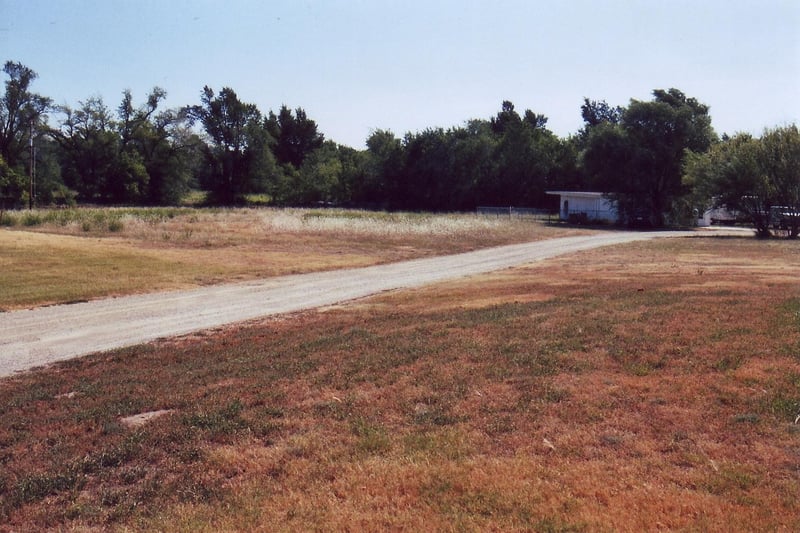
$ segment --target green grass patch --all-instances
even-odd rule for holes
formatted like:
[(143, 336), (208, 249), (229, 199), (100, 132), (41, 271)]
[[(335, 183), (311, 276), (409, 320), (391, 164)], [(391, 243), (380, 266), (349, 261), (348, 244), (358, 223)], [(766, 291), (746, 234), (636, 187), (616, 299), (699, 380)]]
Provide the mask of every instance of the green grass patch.
[(705, 488), (711, 493), (717, 495), (728, 495), (732, 493), (738, 493), (750, 491), (758, 482), (760, 476), (741, 467), (732, 466), (734, 467), (725, 467), (720, 469), (709, 477), (705, 484)]
[(356, 448), (358, 451), (370, 454), (376, 454), (385, 452), (389, 450), (391, 442), (386, 429), (380, 424), (371, 422), (361, 417), (359, 417), (351, 422), (351, 430), (357, 438)]
[(40, 213), (30, 211), (26, 211), (22, 213), (20, 218), (20, 222), (23, 226), (30, 227), (38, 226), (42, 224), (43, 219)]
[(775, 417), (786, 422), (793, 422), (800, 414), (800, 387), (793, 392), (785, 390), (774, 391), (764, 398), (759, 403), (759, 412)]
[(186, 426), (206, 432), (210, 433), (212, 440), (216, 439), (234, 434), (248, 427), (246, 421), (242, 419), (241, 414), (244, 407), (239, 400), (235, 400), (219, 409), (208, 411), (202, 411), (193, 413), (185, 417), (183, 422)]

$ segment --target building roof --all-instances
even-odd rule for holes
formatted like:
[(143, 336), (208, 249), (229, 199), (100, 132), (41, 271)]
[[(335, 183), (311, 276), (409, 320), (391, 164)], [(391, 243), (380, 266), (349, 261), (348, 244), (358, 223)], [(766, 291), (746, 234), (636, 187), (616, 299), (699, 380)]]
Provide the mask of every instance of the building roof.
[(581, 191), (546, 191), (546, 194), (550, 195), (567, 196), (587, 198), (602, 198), (606, 194), (601, 192)]

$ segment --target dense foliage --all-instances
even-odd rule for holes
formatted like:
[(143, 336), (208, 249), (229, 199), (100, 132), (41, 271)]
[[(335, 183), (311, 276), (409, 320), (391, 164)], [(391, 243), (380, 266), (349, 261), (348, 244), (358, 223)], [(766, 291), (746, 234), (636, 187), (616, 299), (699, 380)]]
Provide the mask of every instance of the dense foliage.
[[(529, 110), (518, 114), (512, 102), (504, 101), (495, 117), (470, 120), (455, 128), (431, 128), (398, 136), (388, 130), (376, 129), (367, 137), (365, 151), (328, 141), (302, 108), (263, 112), (254, 104), (241, 101), (233, 88), (202, 88), (199, 104), (177, 109), (160, 109), (167, 92), (157, 86), (138, 107), (128, 90), (113, 112), (98, 96), (79, 102), (77, 107), (56, 106), (30, 89), (37, 73), (22, 64), (8, 61), (3, 69), (8, 78), (0, 105), (0, 207), (81, 203), (127, 205), (177, 204), (191, 189), (207, 192), (207, 202), (225, 205), (255, 201), (271, 205), (342, 205), (388, 209), (447, 211), (471, 210), (480, 205), (554, 208), (556, 200), (547, 190), (590, 190), (603, 192), (618, 203), (621, 223), (657, 226), (690, 219), (692, 211), (719, 203), (747, 214), (762, 234), (769, 234), (776, 205), (784, 214), (800, 211), (798, 136), (795, 126), (765, 132), (761, 140), (742, 135), (717, 140), (707, 106), (675, 89), (655, 90), (651, 101), (631, 100), (627, 108), (587, 99), (580, 110), (585, 126), (573, 136), (560, 138), (547, 128), (548, 117)], [(799, 217), (785, 217), (792, 235), (797, 235)]]
[(685, 161), (685, 183), (695, 191), (698, 203), (709, 200), (713, 206), (723, 206), (739, 212), (753, 223), (759, 236), (768, 237), (775, 228), (786, 231), (789, 237), (796, 238), (800, 232), (800, 130), (793, 125), (767, 130), (759, 140), (747, 134), (738, 134), (712, 146), (707, 152), (700, 154), (690, 154)]
[(621, 217), (630, 222), (662, 227), (664, 218), (676, 200), (688, 192), (682, 182), (682, 162), (686, 151), (696, 153), (706, 151), (715, 139), (707, 106), (675, 89), (669, 91), (655, 90), (652, 102), (632, 100), (627, 109), (609, 113), (606, 106), (598, 113), (591, 113), (589, 103), (584, 108), (584, 117), (591, 116), (587, 124), (586, 146), (583, 157), (584, 168), (594, 181), (595, 188), (612, 194), (617, 199)]

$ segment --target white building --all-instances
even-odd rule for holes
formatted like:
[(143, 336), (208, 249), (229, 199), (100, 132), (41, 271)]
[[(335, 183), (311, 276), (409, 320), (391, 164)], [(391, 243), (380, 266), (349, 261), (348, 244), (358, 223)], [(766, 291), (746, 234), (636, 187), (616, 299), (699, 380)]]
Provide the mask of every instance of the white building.
[(565, 221), (616, 223), (618, 219), (616, 202), (604, 197), (602, 192), (562, 191), (547, 191), (546, 194), (560, 197), (559, 218)]
[(713, 207), (705, 211), (701, 216), (697, 218), (697, 225), (701, 227), (716, 225), (734, 225), (739, 217), (738, 213), (735, 211), (727, 209), (724, 205), (720, 207)]

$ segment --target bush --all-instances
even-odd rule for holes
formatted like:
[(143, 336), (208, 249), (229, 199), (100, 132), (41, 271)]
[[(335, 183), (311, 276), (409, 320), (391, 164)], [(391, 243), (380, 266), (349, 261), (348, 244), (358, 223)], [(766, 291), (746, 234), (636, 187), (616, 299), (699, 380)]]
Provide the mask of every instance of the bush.
[(121, 232), (124, 227), (123, 221), (118, 218), (112, 218), (108, 223), (108, 230), (111, 232)]

